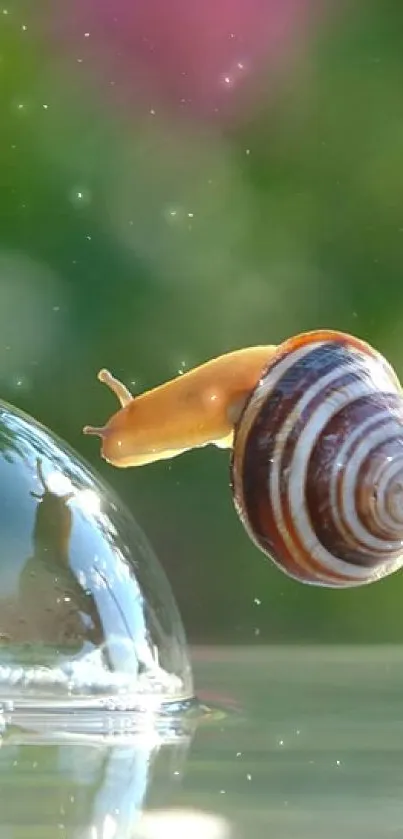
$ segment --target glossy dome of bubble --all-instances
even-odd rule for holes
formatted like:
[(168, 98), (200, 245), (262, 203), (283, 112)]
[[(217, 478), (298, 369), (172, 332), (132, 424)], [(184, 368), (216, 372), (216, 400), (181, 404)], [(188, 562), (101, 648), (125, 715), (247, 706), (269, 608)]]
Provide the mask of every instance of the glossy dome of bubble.
[(182, 623), (167, 579), (145, 536), (123, 504), (80, 458), (45, 428), (5, 403), (0, 402), (0, 701), (15, 707), (87, 707), (128, 708), (156, 706), (166, 701), (178, 702), (192, 696), (192, 680)]

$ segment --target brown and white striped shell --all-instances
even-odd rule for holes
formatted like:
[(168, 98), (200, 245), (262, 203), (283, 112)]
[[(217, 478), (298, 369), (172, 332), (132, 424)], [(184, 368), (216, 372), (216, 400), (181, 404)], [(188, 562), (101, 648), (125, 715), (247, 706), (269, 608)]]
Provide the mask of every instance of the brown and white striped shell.
[(247, 402), (235, 431), (231, 476), (235, 506), (248, 533), (257, 546), (287, 574), (306, 583), (334, 587), (357, 586), (377, 580), (398, 570), (403, 564), (403, 404), (399, 382), (392, 368), (382, 356), (365, 342), (343, 333), (322, 330), (299, 335), (281, 344)]

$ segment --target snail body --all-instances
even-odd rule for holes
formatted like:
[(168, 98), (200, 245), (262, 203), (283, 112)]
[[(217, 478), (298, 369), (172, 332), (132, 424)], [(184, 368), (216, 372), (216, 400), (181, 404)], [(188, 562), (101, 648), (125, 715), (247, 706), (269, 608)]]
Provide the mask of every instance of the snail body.
[(373, 582), (398, 570), (403, 564), (403, 404), (400, 384), (390, 364), (367, 343), (342, 332), (319, 330), (295, 336), (278, 346), (250, 348), (222, 356), (136, 398), (104, 370), (98, 375), (118, 396), (123, 408), (102, 428), (86, 427), (83, 431), (102, 437), (102, 455), (116, 466), (140, 465), (210, 443), (231, 449), (231, 484), (236, 512), (253, 542), (285, 573), (301, 582), (331, 587), (355, 586)]

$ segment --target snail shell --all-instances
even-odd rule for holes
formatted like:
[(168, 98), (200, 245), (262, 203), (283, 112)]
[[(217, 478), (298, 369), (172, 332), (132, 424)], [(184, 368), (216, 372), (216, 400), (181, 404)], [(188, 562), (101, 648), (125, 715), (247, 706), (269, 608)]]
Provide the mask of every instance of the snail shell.
[(231, 466), (231, 480), (235, 507), (249, 535), (256, 545), (290, 576), (306, 583), (335, 587), (362, 585), (389, 575), (403, 565), (403, 406), (399, 382), (392, 368), (382, 356), (365, 342), (339, 332), (317, 331), (296, 336), (279, 346), (247, 401), (236, 427)]

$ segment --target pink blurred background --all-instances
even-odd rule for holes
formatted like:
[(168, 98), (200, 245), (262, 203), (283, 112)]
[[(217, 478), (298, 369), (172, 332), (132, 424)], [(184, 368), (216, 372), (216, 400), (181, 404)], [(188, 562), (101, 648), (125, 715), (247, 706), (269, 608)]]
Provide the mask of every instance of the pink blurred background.
[(235, 114), (241, 103), (255, 101), (260, 86), (270, 91), (279, 75), (290, 63), (322, 17), (324, 9), (324, 0), (168, 0), (70, 0), (57, 5), (57, 18), (53, 23), (53, 35), (64, 56), (75, 61), (86, 83), (93, 82), (97, 91), (108, 92), (115, 102), (123, 106), (141, 105), (152, 113), (162, 106), (189, 114), (215, 119)]

